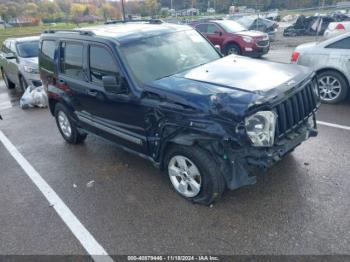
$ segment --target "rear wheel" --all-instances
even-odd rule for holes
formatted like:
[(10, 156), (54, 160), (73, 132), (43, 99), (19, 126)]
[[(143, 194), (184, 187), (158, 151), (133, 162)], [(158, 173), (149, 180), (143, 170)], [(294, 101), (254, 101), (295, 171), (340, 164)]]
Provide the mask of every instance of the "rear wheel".
[(234, 44), (229, 44), (226, 48), (225, 53), (226, 55), (237, 54), (235, 55), (240, 55), (241, 53), (240, 47), (238, 45)]
[(178, 145), (172, 147), (168, 153), (166, 159), (167, 170), (171, 184), (177, 193), (186, 199), (193, 202), (208, 205), (212, 203), (221, 196), (225, 189), (225, 181), (217, 166), (217, 165), (207, 152), (197, 147), (180, 146)]
[(344, 100), (346, 97), (349, 89), (348, 84), (345, 78), (339, 73), (335, 71), (329, 70), (322, 72), (318, 74), (318, 81), (321, 100), (326, 103), (335, 104), (340, 102)]
[(86, 139), (87, 135), (88, 134), (83, 134), (79, 132), (74, 122), (73, 122), (68, 110), (62, 104), (58, 103), (55, 107), (55, 117), (57, 126), (61, 134), (65, 140), (69, 143), (73, 144), (77, 144), (81, 143)]
[(13, 89), (15, 88), (15, 84), (9, 80), (6, 74), (3, 70), (1, 70), (2, 76), (4, 80), (5, 84), (8, 89)]

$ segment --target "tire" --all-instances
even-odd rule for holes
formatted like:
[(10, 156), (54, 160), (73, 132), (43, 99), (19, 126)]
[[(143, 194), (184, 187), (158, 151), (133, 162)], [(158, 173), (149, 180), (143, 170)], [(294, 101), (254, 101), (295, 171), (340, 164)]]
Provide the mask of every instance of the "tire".
[(27, 89), (28, 85), (26, 82), (26, 80), (22, 77), (24, 76), (19, 76), (19, 85), (21, 89), (23, 92)]
[(225, 55), (227, 55), (234, 54), (239, 55), (241, 54), (241, 50), (239, 46), (235, 44), (230, 44), (226, 46), (225, 51)]
[[(200, 148), (193, 146), (194, 147), (175, 145), (167, 152), (165, 160), (165, 165), (170, 181), (170, 183), (175, 191), (181, 196), (186, 199), (193, 202), (205, 205), (209, 205), (219, 198), (220, 198), (226, 187), (226, 184), (223, 176), (220, 172), (218, 166), (209, 154)], [(182, 167), (186, 165), (186, 169)]]
[(348, 94), (349, 86), (346, 79), (345, 79), (343, 75), (336, 71), (331, 70), (321, 71), (318, 75), (317, 74), (319, 87), (320, 95), (322, 102), (332, 104), (336, 104), (344, 100)]
[(74, 122), (73, 122), (70, 114), (66, 107), (59, 103), (57, 103), (55, 107), (54, 116), (55, 114), (56, 123), (59, 130), (62, 136), (68, 143), (73, 144), (79, 144), (83, 142), (86, 138), (88, 134), (83, 134), (79, 133), (79, 132)]
[(15, 84), (9, 80), (6, 74), (3, 70), (1, 70), (2, 76), (4, 80), (5, 84), (8, 89), (13, 89), (15, 88)]

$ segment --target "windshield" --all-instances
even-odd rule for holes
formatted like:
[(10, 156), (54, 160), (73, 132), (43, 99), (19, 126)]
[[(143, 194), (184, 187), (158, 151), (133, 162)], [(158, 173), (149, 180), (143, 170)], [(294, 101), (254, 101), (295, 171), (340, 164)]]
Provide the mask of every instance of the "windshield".
[(217, 23), (223, 27), (226, 32), (230, 33), (234, 33), (244, 31), (248, 30), (245, 27), (238, 23), (234, 21), (228, 20), (218, 20)]
[(121, 46), (122, 52), (134, 76), (139, 82), (143, 83), (163, 78), (167, 76), (182, 72), (186, 70), (212, 61), (221, 58), (218, 53), (199, 33), (194, 30), (184, 31), (145, 38), (140, 39), (131, 43), (127, 43)]
[(255, 19), (251, 17), (246, 16), (242, 17), (238, 19), (234, 20), (243, 26), (247, 28), (248, 28), (254, 23)]
[(39, 45), (39, 41), (32, 41), (28, 42), (22, 42), (17, 44), (17, 51), (19, 56), (23, 58), (27, 58), (38, 57)]

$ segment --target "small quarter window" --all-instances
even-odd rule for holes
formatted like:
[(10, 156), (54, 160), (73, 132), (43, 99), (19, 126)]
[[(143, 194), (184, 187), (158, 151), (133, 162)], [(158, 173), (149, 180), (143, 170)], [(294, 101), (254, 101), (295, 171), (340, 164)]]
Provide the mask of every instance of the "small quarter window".
[(61, 62), (60, 64), (61, 72), (73, 78), (81, 80), (85, 80), (83, 68), (83, 51), (84, 49), (82, 44), (76, 43), (65, 42), (61, 44)]

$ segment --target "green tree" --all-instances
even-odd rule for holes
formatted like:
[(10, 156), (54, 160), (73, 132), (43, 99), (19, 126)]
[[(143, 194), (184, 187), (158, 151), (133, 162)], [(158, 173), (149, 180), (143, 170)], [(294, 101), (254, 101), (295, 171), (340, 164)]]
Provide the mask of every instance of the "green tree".
[(25, 12), (27, 15), (35, 17), (38, 16), (38, 10), (39, 10), (38, 6), (34, 3), (27, 3), (25, 7)]
[(158, 0), (145, 0), (145, 6), (148, 10), (151, 16), (152, 15), (156, 15), (158, 11), (160, 5), (159, 4)]

